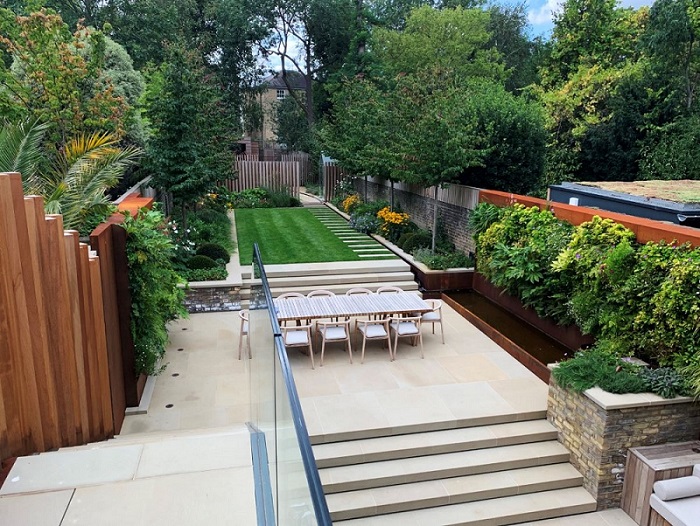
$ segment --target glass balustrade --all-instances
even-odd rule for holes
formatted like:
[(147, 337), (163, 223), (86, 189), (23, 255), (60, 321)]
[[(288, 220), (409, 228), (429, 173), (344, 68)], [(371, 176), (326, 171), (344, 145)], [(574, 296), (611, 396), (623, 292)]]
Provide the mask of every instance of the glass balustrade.
[(312, 450), (291, 369), (283, 342), (264, 268), (257, 245), (255, 245), (253, 263), (253, 283), (251, 289), (249, 320), (250, 340), (253, 358), (249, 361), (251, 414), (251, 426), (258, 435), (263, 465), (256, 466), (260, 473), (256, 497), (259, 515), (266, 517), (261, 523), (266, 524), (270, 521), (279, 526), (293, 526), (332, 525)]

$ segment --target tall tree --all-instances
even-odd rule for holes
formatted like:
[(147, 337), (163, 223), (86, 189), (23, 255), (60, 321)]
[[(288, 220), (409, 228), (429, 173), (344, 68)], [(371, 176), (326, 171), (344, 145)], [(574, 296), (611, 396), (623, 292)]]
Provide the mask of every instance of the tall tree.
[(187, 208), (210, 190), (215, 181), (224, 179), (231, 175), (232, 159), (232, 142), (227, 140), (225, 125), (221, 120), (221, 90), (214, 77), (205, 68), (200, 55), (177, 43), (169, 46), (168, 61), (152, 74), (146, 93), (146, 113), (154, 133), (149, 141), (147, 165), (153, 176), (154, 185), (172, 193), (174, 202), (181, 208), (184, 221)]
[[(40, 120), (52, 123), (49, 138), (57, 148), (78, 134), (99, 131), (109, 131), (121, 137), (125, 130), (125, 117), (129, 109), (126, 101), (117, 95), (110, 78), (101, 77), (104, 60), (104, 37), (99, 31), (92, 31), (79, 26), (76, 32), (72, 34), (59, 16), (43, 10), (24, 17), (16, 17), (16, 23), (19, 31), (13, 39), (0, 34), (0, 43), (14, 59), (11, 69), (4, 68), (0, 73), (0, 98), (5, 100), (0, 106), (13, 104), (20, 107), (26, 116), (33, 120)], [(90, 42), (90, 51), (86, 53), (81, 51), (85, 46), (85, 42)]]

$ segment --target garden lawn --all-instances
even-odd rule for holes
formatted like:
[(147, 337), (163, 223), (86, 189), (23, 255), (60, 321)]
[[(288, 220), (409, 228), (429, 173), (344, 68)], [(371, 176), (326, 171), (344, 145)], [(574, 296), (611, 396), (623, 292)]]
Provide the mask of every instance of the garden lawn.
[(314, 216), (309, 210), (302, 208), (276, 208), (262, 209), (236, 209), (235, 216), (240, 263), (244, 265), (252, 264), (253, 243), (258, 243), (264, 264), (308, 263), (338, 261), (357, 261), (361, 259), (341, 240)]

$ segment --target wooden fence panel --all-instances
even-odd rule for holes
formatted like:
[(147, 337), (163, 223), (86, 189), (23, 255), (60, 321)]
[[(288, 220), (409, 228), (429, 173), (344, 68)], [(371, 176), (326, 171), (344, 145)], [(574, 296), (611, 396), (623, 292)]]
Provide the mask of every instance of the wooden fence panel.
[(97, 371), (97, 384), (100, 389), (99, 399), (103, 436), (112, 436), (118, 430), (115, 426), (116, 416), (114, 412), (114, 389), (111, 385), (107, 339), (107, 332), (101, 328), (106, 327), (105, 320), (104, 302), (101, 275), (101, 269), (100, 258), (91, 255), (88, 262), (89, 272), (90, 296), (91, 300), (90, 305), (92, 312), (90, 318), (95, 321), (92, 327), (94, 328), (95, 350), (94, 354)]
[(300, 181), (300, 185), (305, 185), (315, 179), (311, 173), (312, 165), (309, 154), (304, 152), (291, 152), (281, 154), (280, 159), (283, 162), (295, 162), (299, 164)]
[(324, 201), (331, 201), (335, 196), (337, 187), (340, 182), (348, 176), (346, 175), (338, 165), (332, 162), (324, 162), (322, 169), (322, 178)]
[(237, 161), (236, 166), (237, 178), (225, 180), (225, 185), (228, 190), (237, 192), (258, 187), (266, 187), (278, 190), (287, 190), (295, 197), (299, 197), (300, 175), (299, 162), (267, 161)]
[[(57, 359), (50, 350), (47, 323), (36, 323), (33, 331), (34, 337), (38, 339), (39, 349), (35, 355), (35, 370), (37, 377), (43, 380), (38, 384), (40, 407), (44, 432), (45, 446), (48, 450), (57, 448), (62, 444), (58, 418), (57, 386), (52, 372), (57, 365)], [(25, 197), (25, 209), (27, 220), (30, 240), (32, 272), (37, 279), (37, 285), (35, 294), (37, 309), (31, 314), (34, 320), (46, 320), (47, 307), (44, 291), (44, 277), (42, 264), (47, 244), (47, 237), (43, 198), (36, 196)]]
[[(87, 309), (94, 313), (102, 311), (101, 279), (98, 266), (95, 272), (85, 273), (89, 266), (88, 253), (79, 243), (77, 232), (63, 232), (62, 216), (44, 216), (42, 198), (24, 197), (20, 174), (0, 174), (0, 266), (3, 270), (0, 274), (0, 459), (108, 438), (114, 429), (109, 425), (96, 425), (90, 418), (96, 407), (101, 419), (105, 417), (105, 403), (109, 404), (109, 421), (112, 421), (109, 382), (104, 382), (106, 369), (97, 368), (98, 383), (93, 381), (91, 363), (100, 363), (99, 351), (105, 352), (105, 320), (98, 315), (85, 316)], [(99, 403), (94, 404), (88, 391), (102, 381), (104, 386), (96, 390)]]
[(120, 329), (117, 283), (114, 263), (113, 234), (115, 226), (108, 223), (103, 223), (90, 234), (90, 245), (99, 255), (101, 287), (103, 297), (104, 317), (106, 329), (106, 342), (114, 421), (113, 426), (116, 434), (120, 430), (123, 422), (124, 412), (127, 406), (126, 401), (122, 353), (122, 335)]

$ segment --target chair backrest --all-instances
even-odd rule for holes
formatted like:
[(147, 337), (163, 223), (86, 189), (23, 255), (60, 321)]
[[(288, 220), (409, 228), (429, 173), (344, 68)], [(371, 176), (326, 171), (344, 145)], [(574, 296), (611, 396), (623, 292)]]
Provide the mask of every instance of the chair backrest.
[(355, 287), (357, 288), (352, 288), (347, 291), (346, 295), (350, 296), (351, 295), (362, 295), (373, 294), (373, 293), (370, 289), (359, 287)]
[(400, 293), (404, 292), (403, 290), (397, 287), (393, 286), (385, 286), (377, 289), (377, 294), (394, 293)]
[(277, 299), (282, 299), (298, 297), (305, 297), (304, 294), (294, 292), (290, 292), (288, 293), (284, 293), (277, 297)]
[(335, 293), (332, 292), (327, 290), (319, 289), (320, 290), (315, 290), (311, 292), (306, 296), (310, 298), (317, 296), (324, 296), (326, 297), (335, 296)]
[(425, 302), (429, 304), (434, 311), (440, 310), (442, 306), (442, 302), (441, 300), (433, 299), (426, 299)]
[(239, 311), (239, 317), (240, 317), (242, 321), (248, 321), (249, 319), (248, 314), (248, 310), (246, 309), (244, 309)]

